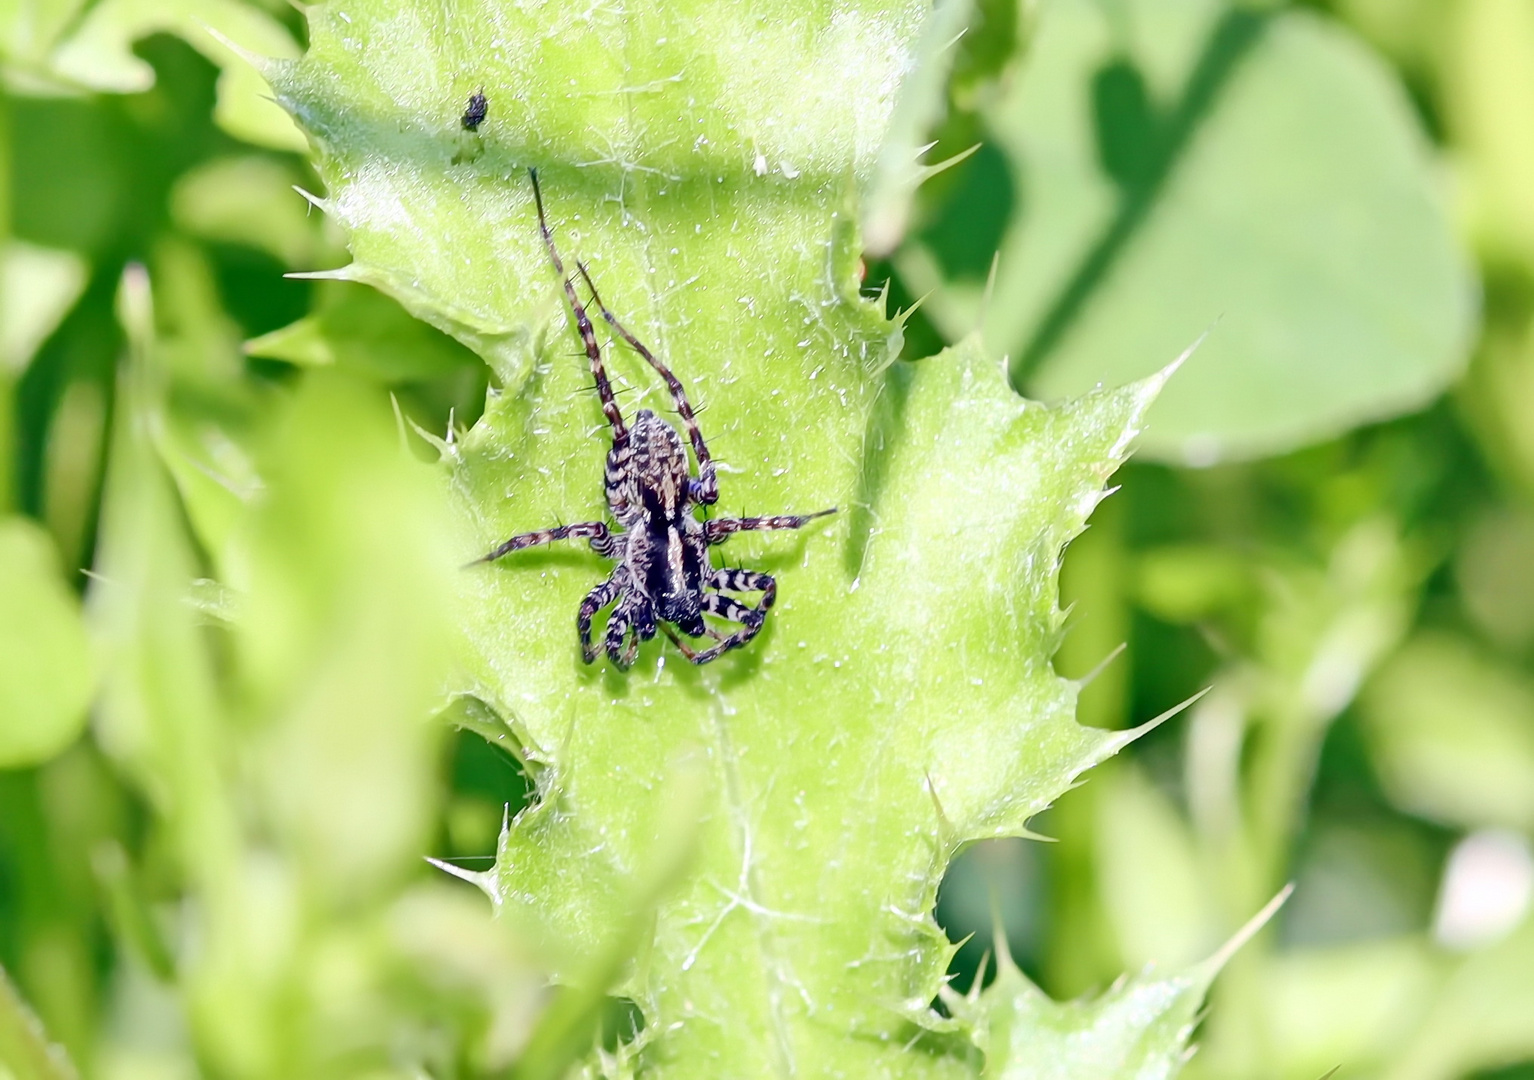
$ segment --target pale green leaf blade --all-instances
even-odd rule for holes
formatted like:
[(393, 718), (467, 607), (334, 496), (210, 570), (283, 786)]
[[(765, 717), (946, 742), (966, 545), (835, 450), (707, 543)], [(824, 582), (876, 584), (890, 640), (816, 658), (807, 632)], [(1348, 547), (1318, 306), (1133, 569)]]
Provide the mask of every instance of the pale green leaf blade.
[(87, 0), (5, 0), (0, 6), (0, 58), (7, 81), (18, 89), (34, 92), (47, 92), (58, 89), (47, 73), (47, 55), (85, 5)]
[(232, 633), (247, 714), (265, 727), (250, 767), (262, 776), (268, 819), (301, 864), (315, 893), (348, 898), (380, 894), (385, 884), (406, 874), (430, 840), (435, 749), (440, 733), (425, 721), (439, 700), (455, 638), (454, 600), (458, 586), (446, 495), (401, 447), (382, 390), (332, 372), (312, 373), (261, 440), (259, 460), (265, 491), (242, 522), (230, 545), (241, 557), (231, 583), (242, 591), (242, 612)]
[(50, 1041), (39, 1020), (21, 997), (4, 969), (0, 967), (0, 1067), (6, 1076), (15, 1080), (77, 1080), (78, 1074), (62, 1047)]
[[(1534, 266), (1534, 202), (1527, 179), (1534, 156), (1534, 139), (1523, 119), (1534, 106), (1534, 14), (1527, 6), (1484, 0), (1423, 7), (1426, 25), (1414, 29), (1421, 41), (1443, 49), (1442, 68), (1446, 85), (1444, 121), (1457, 152), (1455, 181), (1463, 186), (1463, 211), (1478, 250), (1490, 265), (1508, 263)], [(1386, 18), (1389, 30), (1401, 30), (1405, 20)]]
[(371, 288), (344, 282), (325, 282), (315, 310), (298, 321), (245, 343), (246, 354), (280, 360), (303, 366), (333, 366), (386, 381), (433, 378), (478, 363), (473, 354), (448, 337), (408, 315), (397, 304)]
[(1211, 897), (1206, 895), (1193, 833), (1169, 797), (1153, 784), (1133, 762), (1118, 762), (1092, 777), (1097, 789), (1096, 866), (1103, 905), (1125, 966), (1132, 971), (1151, 965), (1176, 972), (1196, 962), (1218, 944), (1224, 930)]
[(236, 826), (218, 775), (222, 762), (219, 728), (224, 712), (220, 702), (215, 661), (190, 598), (199, 569), (196, 548), (186, 528), (185, 511), (155, 445), (155, 435), (165, 427), (166, 415), (158, 394), (152, 305), (147, 272), (136, 266), (126, 270), (118, 298), (119, 316), (129, 343), (130, 358), (118, 380), (117, 414), (104, 487), (95, 572), (87, 599), (87, 622), (103, 666), (102, 691), (93, 731), (104, 752), (136, 782), (167, 821), (177, 854), (218, 882), (226, 871)]
[[(1292, 949), (1264, 961), (1261, 981), (1266, 990), (1265, 1020), (1275, 1052), (1272, 1063), (1287, 1075), (1319, 1077), (1342, 1061), (1352, 1068), (1383, 1072), (1388, 1062), (1401, 1053), (1407, 1026), (1420, 1023), (1422, 1007), (1440, 994), (1445, 973), (1443, 958), (1422, 935), (1410, 935), (1355, 942), (1332, 947)], [(1210, 1075), (1221, 1075), (1213, 1056), (1199, 1063)]]
[(73, 253), (34, 246), (17, 241), (0, 241), (0, 378), (15, 379), (25, 370), (36, 351), (56, 328), (78, 298), (85, 285), (86, 267), (83, 260)]
[(171, 215), (178, 226), (192, 236), (219, 243), (240, 244), (264, 251), (293, 269), (307, 269), (323, 244), (320, 234), (321, 219), (296, 194), (292, 187), (300, 177), (297, 170), (268, 156), (252, 155), (215, 158), (186, 172), (176, 182), (170, 197)]
[(1467, 954), (1450, 973), (1441, 996), (1411, 1032), (1405, 1043), (1391, 1048), (1399, 1054), (1383, 1074), (1395, 1080), (1441, 1080), (1495, 1070), (1527, 1060), (1534, 1051), (1534, 1033), (1527, 1021), (1534, 1004), (1534, 923), (1526, 915), (1521, 925), (1505, 938)]
[[(106, 660), (105, 693), (97, 710), (99, 743), (138, 784), (159, 818), (156, 845), (186, 888), (185, 909), (196, 911), (196, 944), (175, 933), (174, 961), (186, 1018), (201, 1063), (229, 1075), (377, 1075), (369, 1048), (389, 1044), (407, 1061), (422, 1054), (411, 1025), (428, 983), (465, 1010), (462, 984), (479, 979), (498, 1026), (457, 1044), (501, 1067), (523, 1036), (535, 1006), (534, 975), (503, 933), (487, 928), (467, 965), (448, 911), (416, 912), (394, 931), (382, 924), (408, 915), (391, 907), (431, 841), (442, 728), (429, 719), (442, 694), (458, 622), (451, 610), (458, 584), (445, 491), (400, 444), (386, 395), (375, 385), (333, 372), (312, 373), (291, 390), (276, 391), (265, 423), (248, 430), (237, 411), (184, 392), (202, 372), (178, 369), (179, 343), (155, 338), (147, 272), (134, 266), (125, 273), (121, 312), (130, 347), (121, 382), (90, 614)], [(258, 484), (196, 548), (187, 520), (205, 493), (177, 485), (178, 451), (161, 438), (175, 424), (229, 436), (220, 425), (233, 422), (252, 446)], [(207, 560), (222, 574), (220, 582), (195, 581)], [(406, 975), (397, 962), (413, 956), (417, 972)], [(446, 944), (458, 955), (429, 955)]]
[(136, 42), (155, 33), (172, 33), (182, 37), (221, 69), (214, 117), (221, 128), (237, 139), (281, 150), (303, 150), (306, 144), (288, 116), (273, 101), (259, 65), (269, 59), (289, 59), (297, 54), (297, 46), (281, 24), (257, 7), (234, 0), (106, 0), (94, 6), (51, 55), (52, 74), (98, 91), (133, 94), (154, 84), (154, 69), (132, 51)]
[(81, 732), (95, 681), (78, 599), (63, 580), (57, 554), (50, 536), (31, 519), (15, 516), (0, 518), (0, 654), (5, 660), (0, 666), (0, 769), (42, 763), (66, 747)]

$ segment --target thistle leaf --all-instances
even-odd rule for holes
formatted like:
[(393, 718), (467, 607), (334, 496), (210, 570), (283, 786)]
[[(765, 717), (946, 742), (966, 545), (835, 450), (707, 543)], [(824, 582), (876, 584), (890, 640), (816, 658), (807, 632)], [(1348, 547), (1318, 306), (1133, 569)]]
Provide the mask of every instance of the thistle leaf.
[[(1011, 834), (1130, 736), (1081, 728), (1072, 718), (1076, 691), (1049, 663), (1063, 630), (1055, 579), (1063, 546), (1082, 529), (1166, 375), (1050, 408), (1020, 399), (975, 339), (919, 363), (896, 362), (902, 325), (859, 294), (857, 218), (902, 77), (912, 62), (925, 4), (785, 4), (753, 18), (719, 4), (634, 4), (582, 13), (465, 3), (451, 11), (367, 0), (312, 8), (309, 56), (274, 70), (278, 94), (314, 139), (327, 194), (319, 202), (343, 228), (355, 261), (338, 275), (375, 285), (485, 357), (499, 384), (474, 428), (438, 450), (464, 512), (463, 559), (474, 559), (514, 532), (603, 517), (604, 419), (539, 233), (525, 167), (539, 167), (551, 226), (568, 265), (581, 259), (612, 310), (679, 373), (721, 464), (721, 514), (841, 511), (799, 532), (739, 536), (719, 550), (728, 560), (777, 575), (780, 600), (751, 646), (696, 669), (658, 638), (629, 672), (582, 664), (573, 624), (579, 601), (610, 569), (584, 548), (533, 549), (463, 571), (468, 608), (461, 686), (502, 716), (538, 775), (538, 800), (504, 828), (494, 869), (465, 875), (546, 946), (560, 981), (578, 986), (636, 908), (657, 903), (647, 938), (610, 988), (637, 1001), (647, 1021), (638, 1041), (592, 1066), (669, 1077), (789, 1075), (968, 1076), (977, 1068), (974, 1045), (931, 1008), (952, 950), (930, 914), (946, 863), (968, 840)], [(605, 349), (623, 409), (674, 410), (663, 383), (629, 350)], [(692, 856), (657, 902), (653, 876), (684, 843)], [(469, 95), (482, 89), (489, 114), (472, 134), (459, 123)]]

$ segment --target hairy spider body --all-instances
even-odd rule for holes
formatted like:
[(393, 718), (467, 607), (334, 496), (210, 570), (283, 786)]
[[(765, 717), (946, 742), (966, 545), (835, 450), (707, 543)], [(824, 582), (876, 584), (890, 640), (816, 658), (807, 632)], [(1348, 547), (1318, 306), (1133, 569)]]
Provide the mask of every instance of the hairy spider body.
[[(773, 576), (757, 571), (712, 568), (707, 549), (737, 532), (797, 529), (835, 509), (810, 514), (699, 520), (694, 508), (718, 502), (717, 473), (683, 386), (673, 373), (605, 308), (583, 264), (576, 267), (601, 315), (617, 335), (642, 356), (666, 383), (687, 433), (698, 469), (693, 476), (684, 439), (674, 426), (649, 409), (638, 409), (630, 427), (616, 403), (592, 324), (558, 253), (545, 216), (536, 170), (530, 170), (541, 234), (563, 287), (587, 356), (613, 441), (606, 460), (605, 487), (608, 504), (620, 531), (614, 531), (604, 522), (587, 522), (513, 536), (477, 561), (488, 562), (520, 549), (567, 539), (585, 539), (595, 552), (618, 563), (610, 577), (588, 594), (578, 609), (577, 624), (584, 662), (593, 663), (599, 651), (592, 644), (592, 623), (598, 612), (614, 603), (602, 644), (614, 665), (625, 670), (636, 658), (639, 645), (663, 630), (688, 660), (700, 665), (749, 642), (760, 632), (777, 593)], [(728, 635), (705, 623), (706, 614), (740, 626)], [(710, 647), (694, 650), (672, 627), (692, 638), (712, 638)], [(760, 593), (753, 607), (723, 593)]]

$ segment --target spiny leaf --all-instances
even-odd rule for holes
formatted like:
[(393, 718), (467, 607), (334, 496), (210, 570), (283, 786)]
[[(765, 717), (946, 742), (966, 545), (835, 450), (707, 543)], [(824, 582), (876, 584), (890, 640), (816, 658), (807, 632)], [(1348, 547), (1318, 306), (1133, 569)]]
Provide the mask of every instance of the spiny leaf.
[(1003, 933), (996, 934), (998, 969), (993, 985), (962, 998), (952, 992), (943, 994), (955, 1016), (972, 1027), (977, 1045), (985, 1052), (985, 1077), (997, 1080), (1164, 1080), (1177, 1074), (1189, 1054), (1188, 1041), (1209, 985), (1230, 957), (1269, 921), (1293, 890), (1286, 886), (1210, 958), (1179, 973), (1159, 973), (1149, 969), (1132, 978), (1123, 979), (1097, 998), (1061, 1003), (1052, 1001), (1028, 980), (1011, 959)]
[[(313, 8), (309, 56), (271, 70), (280, 95), (316, 141), (327, 209), (343, 227), (356, 262), (339, 275), (377, 285), (487, 358), (500, 383), (477, 426), (440, 450), (465, 513), (465, 561), (515, 532), (603, 516), (604, 420), (538, 233), (526, 166), (540, 167), (551, 224), (568, 263), (583, 260), (614, 312), (673, 365), (692, 395), (722, 466), (720, 512), (842, 512), (801, 532), (736, 538), (725, 557), (778, 575), (780, 601), (752, 646), (695, 669), (656, 640), (629, 673), (582, 664), (573, 626), (577, 604), (610, 568), (583, 549), (528, 551), (464, 572), (471, 599), (461, 688), (500, 712), (538, 773), (540, 800), (503, 830), (495, 869), (474, 878), (506, 917), (536, 930), (562, 980), (575, 984), (643, 897), (655, 855), (685, 827), (698, 845), (689, 872), (659, 905), (649, 938), (617, 986), (645, 1010), (645, 1034), (608, 1065), (672, 1077), (814, 1073), (866, 1076), (969, 1075), (974, 1053), (930, 1008), (951, 949), (930, 917), (939, 877), (959, 845), (978, 837), (1023, 834), (1026, 820), (1126, 739), (1073, 722), (1075, 689), (1048, 662), (1062, 632), (1054, 581), (1063, 545), (1083, 527), (1164, 376), (1051, 409), (1019, 399), (976, 340), (918, 364), (896, 363), (901, 327), (858, 293), (856, 216), (925, 5), (786, 3), (752, 17), (716, 4), (634, 4), (582, 13), (465, 2), (446, 11), (364, 1)], [(629, 351), (606, 350), (626, 410), (673, 407), (656, 377)], [(678, 760), (704, 762), (697, 820), (680, 826), (668, 815)], [(469, 94), (483, 86), (490, 113), (473, 135), (458, 124)]]
[[(569, 629), (575, 604), (605, 571), (593, 556), (547, 555), (480, 569), (482, 603), (471, 633), (480, 648), (478, 693), (510, 716), (533, 756), (547, 765), (543, 800), (503, 834), (497, 867), (482, 882), (504, 912), (581, 952), (597, 948), (607, 927), (622, 917), (667, 793), (666, 760), (681, 747), (697, 747), (713, 768), (697, 873), (662, 910), (646, 965), (624, 987), (652, 1017), (657, 1058), (684, 1061), (842, 1061), (850, 1068), (905, 1074), (892, 1060), (927, 1014), (950, 950), (929, 915), (946, 860), (968, 839), (1023, 833), (1024, 823), (1120, 741), (1073, 723), (1075, 686), (1055, 676), (1047, 661), (1061, 630), (1053, 583), (1061, 546), (1082, 524), (1155, 385), (1098, 395), (1056, 411), (1021, 401), (1007, 389), (1001, 368), (972, 342), (939, 357), (893, 371), (886, 388), (900, 419), (873, 418), (874, 441), (885, 440), (882, 481), (866, 515), (871, 536), (856, 535), (856, 515), (799, 543), (795, 561), (773, 560), (765, 543), (747, 564), (780, 567), (784, 599), (754, 646), (698, 671), (650, 655), (628, 675), (582, 668)], [(570, 363), (550, 370), (537, 414), (550, 428), (540, 437), (501, 398), (463, 446), (459, 481), (482, 506), (568, 459), (598, 462), (583, 422), (562, 422), (555, 403), (569, 400), (582, 374)], [(859, 479), (805, 455), (792, 470), (803, 482), (844, 482), (838, 494), (856, 499)]]

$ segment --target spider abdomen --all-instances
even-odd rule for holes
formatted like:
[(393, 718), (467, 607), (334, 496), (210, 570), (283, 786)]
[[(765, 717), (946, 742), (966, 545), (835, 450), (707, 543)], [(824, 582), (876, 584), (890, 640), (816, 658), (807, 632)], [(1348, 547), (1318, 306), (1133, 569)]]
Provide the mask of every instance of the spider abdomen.
[(680, 436), (670, 424), (649, 410), (639, 410), (630, 433), (629, 503), (642, 506), (652, 528), (676, 518), (689, 502), (689, 469), (685, 446)]

